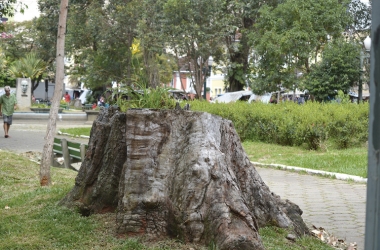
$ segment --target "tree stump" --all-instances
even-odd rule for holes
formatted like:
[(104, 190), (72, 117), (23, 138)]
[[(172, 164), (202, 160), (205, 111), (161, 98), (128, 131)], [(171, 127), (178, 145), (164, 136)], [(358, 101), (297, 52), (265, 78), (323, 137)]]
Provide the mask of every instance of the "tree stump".
[(297, 235), (309, 234), (309, 230), (301, 218), (302, 210), (295, 204), (272, 193), (259, 175), (242, 148), (240, 139), (231, 121), (207, 113), (178, 110), (161, 110), (133, 109), (124, 114), (111, 107), (102, 111), (93, 124), (86, 157), (76, 178), (74, 187), (61, 202), (62, 205), (78, 208), (84, 216), (94, 213), (115, 212), (116, 216), (117, 233), (125, 235), (146, 235), (156, 239), (167, 237), (175, 237), (187, 242), (197, 242), (203, 244), (215, 243), (220, 249), (264, 249), (257, 229), (268, 224), (284, 228), (292, 228)]

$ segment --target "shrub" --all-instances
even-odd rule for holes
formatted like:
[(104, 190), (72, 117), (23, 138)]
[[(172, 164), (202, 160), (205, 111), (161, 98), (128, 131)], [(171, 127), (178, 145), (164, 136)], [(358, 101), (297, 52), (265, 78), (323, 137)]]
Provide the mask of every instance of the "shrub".
[(256, 140), (266, 142), (292, 146), (305, 144), (310, 149), (315, 150), (326, 147), (326, 141), (331, 139), (337, 148), (346, 148), (355, 146), (366, 141), (368, 136), (368, 125), (369, 107), (368, 103), (357, 104), (345, 102), (339, 103), (328, 103), (308, 102), (302, 105), (299, 105), (292, 102), (287, 102), (276, 104), (266, 104), (259, 102), (250, 104), (245, 102), (211, 104), (206, 102), (192, 101), (191, 106), (191, 110), (205, 111), (222, 117), (232, 121), (242, 141), (247, 140)]

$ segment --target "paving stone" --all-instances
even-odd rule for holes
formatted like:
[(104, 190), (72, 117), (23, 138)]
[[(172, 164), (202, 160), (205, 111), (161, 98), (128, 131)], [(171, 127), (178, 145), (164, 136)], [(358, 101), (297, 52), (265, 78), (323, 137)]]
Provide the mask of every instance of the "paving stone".
[[(310, 226), (323, 227), (326, 231), (335, 235), (336, 237), (341, 238), (350, 243), (355, 242), (357, 243), (358, 250), (364, 250), (365, 213), (366, 185), (361, 183), (356, 183), (334, 179), (330, 179), (313, 175), (307, 175), (292, 173), (287, 171), (269, 168), (256, 168), (264, 180), (270, 180), (268, 183), (269, 188), (284, 199), (288, 199), (300, 206), (304, 213), (302, 216), (305, 222)], [(292, 185), (284, 185), (284, 182), (288, 182)]]

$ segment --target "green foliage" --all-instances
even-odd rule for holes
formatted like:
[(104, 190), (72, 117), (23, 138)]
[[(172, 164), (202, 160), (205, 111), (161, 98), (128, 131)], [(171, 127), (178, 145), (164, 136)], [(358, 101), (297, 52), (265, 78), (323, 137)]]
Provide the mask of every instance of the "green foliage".
[(204, 68), (209, 66), (207, 63), (208, 58), (219, 50), (226, 38), (226, 33), (232, 25), (226, 21), (225, 14), (223, 11), (224, 1), (218, 0), (204, 0), (184, 1), (171, 0), (156, 4), (162, 6), (162, 11), (161, 16), (155, 13), (155, 17), (161, 17), (158, 21), (160, 24), (160, 29), (156, 29), (157, 35), (166, 42), (164, 44), (173, 50), (178, 58), (182, 55), (187, 55), (182, 58), (182, 64), (191, 65), (191, 70), (187, 68), (193, 79), (194, 88), (198, 97), (202, 97), (202, 91), (205, 74)]
[(138, 91), (131, 87), (125, 87), (120, 90), (116, 89), (114, 91), (108, 100), (107, 100), (109, 104), (113, 105), (117, 105), (121, 110), (121, 111), (125, 111), (130, 108), (140, 108), (163, 109), (173, 109), (175, 106), (175, 99), (172, 98), (169, 93), (169, 88), (163, 87), (159, 87), (153, 88), (151, 87), (147, 88), (143, 85), (138, 85), (136, 84)]
[(0, 72), (0, 86), (5, 86), (16, 87), (16, 79), (12, 77), (11, 77), (7, 74), (4, 72)]
[(339, 148), (346, 148), (360, 145), (368, 140), (369, 106), (367, 102), (363, 104), (346, 104), (348, 105), (331, 104), (331, 106), (334, 106), (334, 114), (333, 114), (335, 122), (334, 123), (330, 123), (329, 128), (330, 134), (335, 136), (331, 138), (333, 139)]
[(347, 29), (348, 30), (353, 33), (352, 36), (353, 39), (357, 39), (360, 42), (362, 42), (366, 35), (364, 31), (369, 30), (371, 26), (371, 22), (372, 16), (371, 18), (372, 6), (372, 1), (370, 1), (366, 3), (364, 1), (358, 0), (353, 0), (349, 2), (347, 10), (351, 17), (351, 21)]
[(47, 68), (47, 64), (43, 60), (39, 59), (36, 53), (32, 53), (28, 54), (24, 57), (12, 63), (10, 67), (8, 69), (8, 74), (16, 78), (32, 78), (30, 79), (35, 80), (38, 78), (44, 73)]
[(15, 11), (16, 11), (15, 6), (20, 6), (21, 8), (21, 13), (24, 13), (24, 11), (27, 6), (25, 6), (25, 3), (21, 3), (15, 0), (4, 0), (6, 1), (2, 1), (0, 11), (0, 16), (2, 17), (9, 16), (13, 16)]
[(271, 104), (266, 104), (259, 102), (250, 104), (245, 102), (210, 104), (206, 102), (193, 101), (190, 109), (208, 112), (233, 121), (236, 130), (242, 141), (249, 140), (260, 141), (282, 145), (297, 146), (304, 145), (309, 149), (324, 149), (329, 138), (335, 143), (335, 147), (342, 148), (346, 148), (356, 146), (366, 141), (368, 136), (368, 126), (369, 108), (368, 103), (357, 104), (351, 103), (326, 103), (308, 102), (302, 105), (291, 102), (280, 103), (275, 105)]
[(40, 46), (35, 46), (40, 43), (37, 41), (40, 37), (36, 29), (36, 19), (33, 20), (20, 22), (10, 21), (6, 23), (4, 32), (12, 35), (6, 39), (2, 39), (0, 45), (3, 49), (6, 56), (10, 63), (21, 58), (25, 57), (26, 54), (33, 52), (40, 54), (39, 52)]
[(6, 69), (8, 62), (8, 61), (5, 54), (3, 49), (0, 46), (0, 86), (6, 86), (8, 85), (12, 87), (15, 87), (16, 83), (15, 79), (11, 77), (6, 73)]
[(367, 178), (368, 154), (368, 149), (364, 143), (357, 147), (353, 147), (346, 149), (340, 149), (335, 147), (331, 141), (327, 141), (327, 150), (315, 150), (311, 151), (304, 146), (286, 146), (256, 141), (249, 141), (247, 140), (242, 143), (246, 153), (251, 161), (258, 162), (265, 164), (281, 164), (289, 166), (295, 166), (308, 169), (312, 169), (336, 173), (342, 173)]
[(347, 93), (346, 95), (342, 90), (339, 90), (337, 96), (336, 95), (337, 102), (345, 104), (347, 104), (351, 102), (350, 97)]
[(255, 49), (255, 53), (259, 56), (255, 62), (254, 71), (255, 79), (251, 86), (252, 90), (256, 93), (272, 92), (278, 90), (280, 83), (284, 88), (293, 89), (293, 85), (297, 86), (296, 73), (302, 72), (305, 73), (309, 71), (309, 64), (310, 60), (316, 57), (326, 43), (328, 34), (334, 37), (339, 37), (345, 29), (350, 20), (349, 16), (346, 12), (347, 7), (346, 5), (347, 1), (331, 0), (333, 1), (319, 1), (307, 0), (303, 1), (293, 0), (289, 0), (283, 2), (276, 7), (272, 7), (264, 5), (259, 9), (260, 17), (255, 26), (258, 31), (251, 36)]
[(66, 133), (72, 136), (79, 136), (83, 135), (86, 136), (90, 136), (91, 128), (92, 127), (78, 127), (74, 128), (64, 128), (60, 129), (61, 132)]
[(358, 56), (360, 55), (358, 46), (352, 43), (349, 43), (341, 39), (336, 39), (329, 43), (325, 48), (322, 54), (322, 60), (311, 67), (311, 72), (307, 77), (305, 83), (305, 88), (319, 101), (324, 101), (335, 97), (338, 90), (348, 93), (350, 87), (354, 86), (360, 78), (360, 62)]
[(31, 108), (49, 108), (51, 107), (46, 104), (39, 104), (35, 103), (31, 105)]
[[(287, 230), (276, 227), (270, 226), (261, 228), (260, 227), (259, 233), (263, 241), (265, 249), (270, 249), (293, 250), (301, 250), (305, 249), (312, 250), (332, 250), (336, 248), (329, 246), (318, 239), (311, 236), (305, 236), (296, 240), (294, 244), (285, 238), (289, 232)], [(281, 248), (278, 248), (278, 245), (281, 245)]]

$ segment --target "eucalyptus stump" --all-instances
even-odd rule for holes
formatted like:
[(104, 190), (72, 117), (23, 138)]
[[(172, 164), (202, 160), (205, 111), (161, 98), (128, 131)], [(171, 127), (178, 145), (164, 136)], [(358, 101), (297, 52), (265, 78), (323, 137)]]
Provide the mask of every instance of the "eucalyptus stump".
[(258, 228), (268, 224), (291, 229), (299, 236), (310, 233), (301, 217), (302, 211), (297, 205), (272, 193), (259, 175), (243, 149), (238, 135), (231, 121), (207, 113), (178, 110), (158, 110), (136, 109), (123, 113), (111, 108), (100, 112), (93, 124), (86, 157), (76, 178), (74, 187), (60, 203), (65, 206), (78, 208), (84, 216), (94, 213), (115, 212), (118, 235), (146, 235), (155, 239), (167, 237), (179, 238), (186, 242), (197, 242), (203, 244), (214, 243), (220, 249), (265, 249), (258, 233)]

